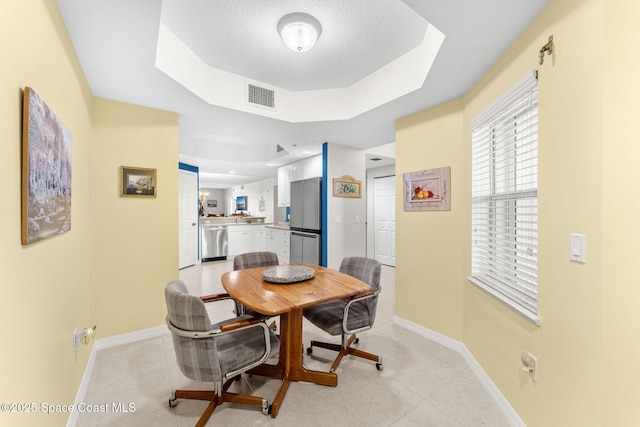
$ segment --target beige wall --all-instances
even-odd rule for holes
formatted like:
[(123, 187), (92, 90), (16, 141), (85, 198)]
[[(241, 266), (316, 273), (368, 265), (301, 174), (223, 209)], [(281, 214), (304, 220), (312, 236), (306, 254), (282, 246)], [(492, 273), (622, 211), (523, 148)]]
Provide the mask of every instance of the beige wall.
[[(631, 132), (637, 109), (639, 60), (631, 53), (640, 34), (631, 17), (639, 17), (637, 1), (553, 0), (540, 15), (461, 102), (444, 105), (400, 120), (397, 127), (397, 176), (413, 170), (452, 165), (452, 211), (445, 213), (404, 213), (398, 199), (398, 220), (397, 315), (463, 342), (527, 425), (623, 426), (640, 424), (640, 413), (637, 403), (639, 376), (632, 367), (639, 358), (637, 302), (640, 296), (634, 278), (634, 265), (640, 254), (633, 242), (638, 233), (636, 224), (640, 207), (633, 196), (640, 186), (632, 174), (640, 149)], [(540, 328), (532, 324), (465, 280), (469, 272), (470, 120), (532, 69), (539, 69), (539, 304)], [(584, 233), (587, 237), (587, 264), (569, 261), (569, 233)], [(529, 349), (539, 360), (538, 382), (534, 382), (520, 368), (520, 353)], [(456, 258), (435, 275), (423, 275), (423, 259)], [(537, 52), (552, 33), (556, 47), (555, 55), (545, 57), (544, 66), (537, 63)], [(422, 312), (417, 300), (426, 305)]]
[[(398, 121), (396, 140), (396, 234), (396, 307), (397, 315), (413, 322), (427, 327), (457, 340), (462, 340), (463, 291), (467, 268), (469, 206), (466, 183), (468, 178), (464, 148), (462, 117), (462, 102), (453, 101), (439, 107), (418, 113)], [(451, 211), (413, 212), (403, 212), (403, 174), (410, 172), (441, 167), (451, 166)]]
[[(164, 306), (162, 291), (165, 282), (177, 275), (177, 115), (94, 99), (88, 87), (54, 0), (23, 0), (3, 3), (0, 15), (0, 142), (1, 174), (4, 187), (0, 226), (0, 333), (3, 343), (0, 359), (0, 402), (36, 403), (39, 413), (0, 413), (0, 425), (65, 425), (69, 413), (46, 415), (40, 412), (40, 404), (67, 405), (74, 402), (91, 350), (91, 344), (73, 352), (72, 331), (98, 324), (97, 339), (163, 324)], [(22, 247), (20, 236), (22, 91), (26, 85), (32, 87), (72, 133), (72, 224), (68, 233)], [(123, 200), (117, 196), (117, 168), (121, 164), (159, 168), (159, 197), (154, 200)]]
[[(3, 201), (0, 208), (0, 291), (0, 334), (3, 342), (0, 354), (0, 402), (27, 402), (59, 404), (73, 403), (91, 348), (86, 346), (74, 354), (72, 346), (72, 330), (90, 326), (93, 319), (90, 307), (93, 294), (91, 290), (91, 170), (92, 148), (91, 144), (90, 93), (53, 1), (3, 2), (0, 14), (0, 134), (0, 158), (4, 161), (0, 173), (3, 186)], [(26, 85), (32, 87), (72, 133), (72, 224), (68, 233), (26, 246), (21, 246), (21, 155), (22, 91)], [(63, 425), (69, 414), (57, 415), (0, 413), (0, 425)]]
[[(166, 284), (178, 276), (178, 119), (176, 114), (96, 98), (94, 104), (94, 115), (93, 202), (95, 223), (94, 232), (94, 281), (96, 290), (95, 317), (102, 338), (161, 325), (166, 315), (163, 289)], [(119, 196), (118, 177), (120, 165), (157, 169), (157, 198), (131, 198)]]
[(638, 121), (638, 100), (640, 93), (640, 57), (636, 54), (640, 33), (638, 22), (640, 15), (640, 3), (636, 0), (606, 0), (604, 14), (606, 48), (600, 55), (604, 63), (604, 108), (603, 197), (601, 205), (603, 220), (602, 344), (603, 377), (601, 395), (606, 404), (603, 410), (603, 419), (611, 426), (640, 424), (640, 406), (638, 402), (640, 379), (640, 371), (636, 368), (640, 359), (640, 287), (637, 275), (640, 251), (636, 242), (640, 241), (640, 198), (636, 196), (640, 191), (638, 175), (638, 160), (640, 153), (636, 125)]

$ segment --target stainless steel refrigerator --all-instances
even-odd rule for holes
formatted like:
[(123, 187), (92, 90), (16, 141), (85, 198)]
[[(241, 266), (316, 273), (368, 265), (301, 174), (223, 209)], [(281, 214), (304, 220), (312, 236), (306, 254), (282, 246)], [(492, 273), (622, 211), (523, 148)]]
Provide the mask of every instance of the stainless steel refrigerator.
[(322, 247), (322, 227), (321, 202), (322, 178), (312, 178), (304, 180), (291, 182), (290, 203), (290, 228), (291, 232), (290, 245), (290, 260), (291, 264), (303, 263), (321, 265)]

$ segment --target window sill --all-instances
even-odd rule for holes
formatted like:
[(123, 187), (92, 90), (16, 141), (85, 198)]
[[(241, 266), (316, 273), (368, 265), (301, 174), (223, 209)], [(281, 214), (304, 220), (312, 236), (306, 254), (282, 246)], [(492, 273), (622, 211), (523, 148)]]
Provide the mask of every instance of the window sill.
[(537, 326), (540, 326), (540, 318), (535, 314), (523, 308), (516, 305), (510, 300), (503, 295), (493, 289), (482, 282), (478, 280), (473, 277), (466, 277), (470, 282), (498, 300), (499, 301), (518, 314), (533, 323)]

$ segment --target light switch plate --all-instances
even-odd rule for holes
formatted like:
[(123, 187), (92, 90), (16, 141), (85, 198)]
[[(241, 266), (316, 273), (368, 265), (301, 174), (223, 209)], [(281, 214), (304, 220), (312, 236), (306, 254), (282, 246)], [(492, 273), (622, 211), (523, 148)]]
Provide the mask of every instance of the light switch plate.
[(584, 234), (579, 234), (572, 233), (570, 236), (570, 260), (582, 263), (586, 263), (586, 238)]

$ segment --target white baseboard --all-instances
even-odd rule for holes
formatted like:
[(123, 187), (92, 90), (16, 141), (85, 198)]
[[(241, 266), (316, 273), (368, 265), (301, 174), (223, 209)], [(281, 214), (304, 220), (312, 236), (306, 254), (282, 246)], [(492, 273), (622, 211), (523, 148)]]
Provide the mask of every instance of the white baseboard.
[[(512, 426), (519, 427), (527, 427), (521, 419), (463, 343), (397, 316), (394, 316), (393, 322), (397, 325), (459, 353), (467, 363), (472, 371)], [(164, 335), (169, 333), (166, 325), (155, 327), (102, 339), (95, 340), (75, 401), (75, 407), (83, 401), (88, 387), (96, 356), (96, 352), (100, 350)], [(68, 420), (67, 427), (76, 427), (78, 411), (73, 411)]]
[(133, 332), (96, 340), (94, 344), (94, 350), (96, 351), (121, 345), (161, 336), (170, 333), (166, 325), (159, 326)]
[[(95, 350), (95, 343), (94, 343), (85, 368), (82, 380), (79, 387), (75, 400), (74, 404), (74, 408), (78, 408), (78, 404), (85, 401), (84, 399), (86, 394), (93, 369), (96, 355)], [(67, 422), (67, 427), (75, 427), (77, 424), (79, 413), (80, 412), (75, 410), (71, 412)]]
[(510, 424), (515, 427), (527, 427), (521, 419), (489, 377), (464, 344), (439, 333), (394, 315), (393, 323), (397, 325), (459, 353), (467, 363), (469, 367), (491, 397)]
[[(79, 403), (85, 402), (85, 397), (93, 370), (97, 351), (121, 345), (135, 342), (164, 335), (170, 333), (166, 325), (155, 327), (115, 336), (96, 340), (94, 341), (88, 361), (84, 372), (83, 377), (74, 402), (74, 408), (77, 408)], [(77, 424), (79, 413), (78, 411), (72, 411), (67, 422), (67, 427), (75, 427)]]

